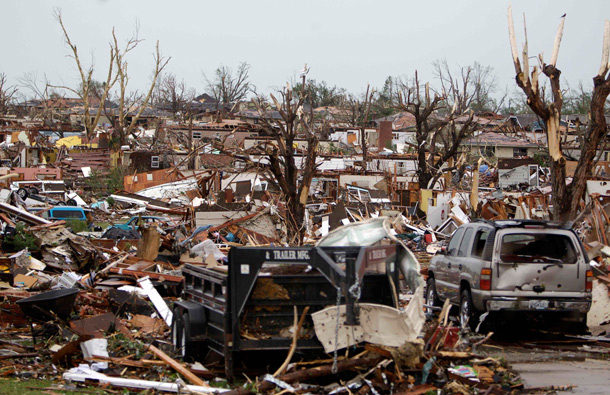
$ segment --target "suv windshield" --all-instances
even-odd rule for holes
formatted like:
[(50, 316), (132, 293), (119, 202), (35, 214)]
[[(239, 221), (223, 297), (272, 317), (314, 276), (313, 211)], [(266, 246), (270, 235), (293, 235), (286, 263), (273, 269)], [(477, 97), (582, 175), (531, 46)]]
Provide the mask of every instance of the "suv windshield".
[(539, 263), (572, 264), (577, 262), (577, 254), (571, 238), (566, 235), (545, 233), (535, 234), (521, 234), (508, 234), (503, 236), (502, 239), (500, 258), (502, 262), (519, 263)]

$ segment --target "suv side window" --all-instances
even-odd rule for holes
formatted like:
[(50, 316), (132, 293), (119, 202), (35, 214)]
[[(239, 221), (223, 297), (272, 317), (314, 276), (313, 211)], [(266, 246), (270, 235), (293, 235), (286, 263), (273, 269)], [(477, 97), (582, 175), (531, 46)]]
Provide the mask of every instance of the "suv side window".
[(483, 258), (485, 246), (490, 233), (490, 229), (481, 229), (475, 234), (472, 252), (472, 256), (476, 257)]
[(473, 234), (474, 230), (472, 228), (468, 228), (465, 232), (457, 254), (457, 256), (464, 257), (468, 255), (468, 252), (470, 248)]
[(464, 228), (458, 228), (452, 236), (447, 248), (447, 255), (457, 255), (458, 249), (459, 246), (464, 232)]

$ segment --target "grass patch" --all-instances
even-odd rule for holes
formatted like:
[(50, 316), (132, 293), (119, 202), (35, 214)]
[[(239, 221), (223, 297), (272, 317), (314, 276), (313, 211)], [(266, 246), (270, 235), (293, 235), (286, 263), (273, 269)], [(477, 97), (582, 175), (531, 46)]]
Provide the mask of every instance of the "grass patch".
[(94, 387), (77, 387), (75, 383), (68, 383), (63, 385), (69, 386), (69, 389), (62, 389), (59, 382), (50, 380), (31, 378), (33, 379), (2, 378), (0, 381), (0, 395), (28, 394), (29, 395), (49, 395), (50, 391), (45, 388), (53, 388), (53, 393), (58, 394), (107, 394), (107, 392), (100, 388)]

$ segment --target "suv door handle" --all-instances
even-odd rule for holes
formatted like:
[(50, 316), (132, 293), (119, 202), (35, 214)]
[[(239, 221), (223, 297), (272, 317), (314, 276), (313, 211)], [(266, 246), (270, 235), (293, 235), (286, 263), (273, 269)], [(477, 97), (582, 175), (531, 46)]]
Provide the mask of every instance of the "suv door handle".
[(447, 266), (450, 270), (452, 264), (451, 263), (450, 261), (447, 265)]

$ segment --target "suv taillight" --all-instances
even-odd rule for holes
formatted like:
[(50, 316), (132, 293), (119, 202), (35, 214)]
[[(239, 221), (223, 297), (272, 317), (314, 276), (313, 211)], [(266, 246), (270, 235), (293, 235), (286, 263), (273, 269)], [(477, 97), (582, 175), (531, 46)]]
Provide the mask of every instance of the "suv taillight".
[(592, 292), (593, 280), (593, 271), (591, 270), (587, 270), (586, 273), (586, 286), (585, 290), (588, 292)]
[(482, 290), (490, 290), (491, 288), (492, 269), (488, 268), (484, 268), (481, 270), (480, 277), (480, 281), (479, 288)]

